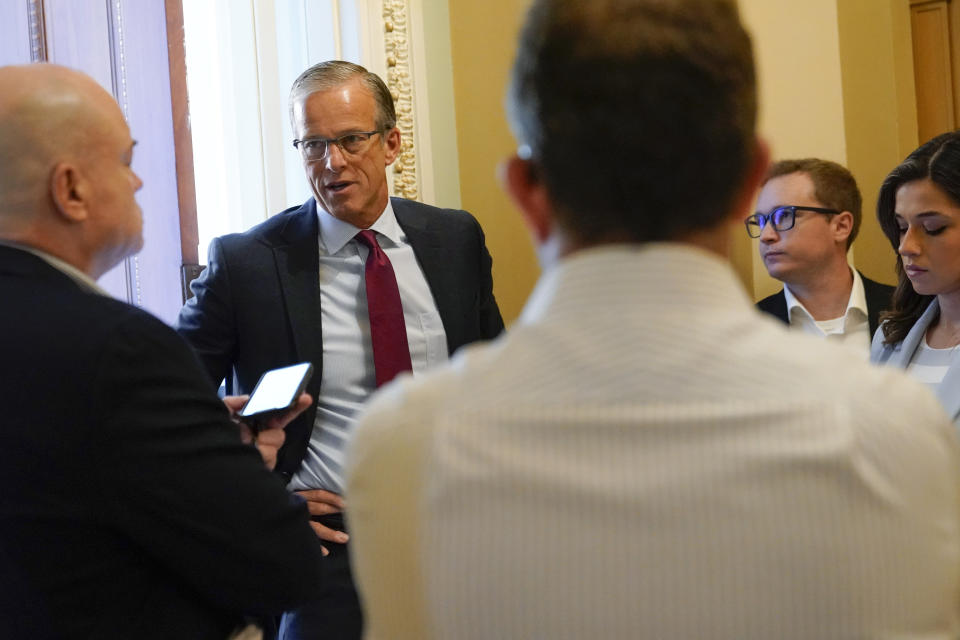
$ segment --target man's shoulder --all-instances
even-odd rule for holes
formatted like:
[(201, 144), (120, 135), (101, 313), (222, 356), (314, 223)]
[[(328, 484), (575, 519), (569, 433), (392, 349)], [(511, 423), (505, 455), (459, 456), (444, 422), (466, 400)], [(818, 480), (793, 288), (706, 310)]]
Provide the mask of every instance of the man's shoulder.
[(164, 344), (168, 339), (178, 343), (182, 340), (171, 327), (149, 312), (126, 302), (105, 296), (89, 295), (81, 303), (88, 317), (99, 319), (95, 324), (88, 325), (88, 330), (100, 330), (113, 341), (120, 334), (128, 335), (132, 341), (140, 341), (149, 338), (150, 343), (159, 338)]
[[(850, 385), (849, 395), (845, 400), (849, 416), (838, 412), (837, 421), (852, 421), (858, 426), (855, 435), (865, 451), (875, 455), (885, 444), (896, 455), (899, 465), (907, 466), (913, 463), (915, 473), (926, 472), (937, 466), (934, 460), (938, 460), (956, 476), (960, 468), (960, 450), (957, 446), (955, 427), (939, 401), (928, 388), (899, 368), (870, 366), (861, 372), (858, 383)], [(837, 377), (837, 384), (848, 382), (849, 378)]]
[[(651, 373), (646, 364), (638, 364), (632, 376), (617, 375), (617, 379), (632, 379), (621, 405), (640, 414), (667, 406), (723, 405), (730, 414), (756, 420), (763, 404), (771, 425), (793, 425), (789, 432), (800, 438), (835, 429), (838, 438), (850, 438), (860, 446), (877, 444), (889, 452), (905, 446), (915, 451), (935, 446), (952, 447), (953, 428), (936, 399), (919, 383), (897, 368), (871, 366), (825, 340), (791, 332), (755, 316), (750, 323), (740, 325), (743, 330), (735, 348), (723, 348), (721, 362), (712, 370), (702, 370), (702, 358), (696, 370), (687, 364), (657, 370), (657, 376), (714, 382), (680, 396), (650, 392), (643, 378)], [(581, 367), (565, 375), (563, 362), (550, 357), (554, 337), (534, 327), (520, 327), (504, 340), (462, 349), (446, 367), (400, 382), (373, 398), (355, 432), (356, 446), (365, 451), (376, 448), (386, 457), (399, 446), (420, 450), (433, 436), (474, 415), (484, 415), (482, 422), (493, 424), (498, 419), (488, 415), (508, 416), (512, 424), (533, 407), (548, 407), (560, 402), (581, 402), (588, 408), (593, 400), (577, 393), (574, 381), (582, 381)], [(527, 380), (540, 380), (550, 376), (558, 386), (541, 385), (524, 393), (521, 401), (508, 390)], [(603, 358), (595, 362), (595, 373), (609, 373), (610, 369)], [(919, 430), (924, 436), (902, 446)], [(724, 390), (718, 399), (718, 387)]]
[(24, 269), (15, 272), (21, 277), (10, 282), (10, 288), (1, 290), (4, 294), (23, 301), (33, 299), (42, 300), (42, 307), (37, 309), (41, 317), (50, 321), (69, 324), (90, 329), (102, 329), (132, 317), (148, 318), (162, 325), (160, 321), (138, 307), (105, 294), (94, 292), (80, 285), (69, 276), (38, 257), (23, 253), (23, 260), (29, 262)]
[(785, 321), (787, 320), (786, 298), (783, 288), (780, 291), (764, 298), (756, 303), (756, 308), (764, 312), (775, 316)]
[[(0, 296), (10, 296), (20, 300), (24, 308), (21, 313), (8, 316), (0, 324), (0, 328), (9, 339), (26, 341), (38, 359), (63, 363), (70, 361), (88, 363), (106, 351), (124, 344), (156, 345), (159, 352), (168, 352), (181, 340), (171, 327), (148, 312), (126, 302), (82, 289), (64, 276), (63, 278), (36, 278), (28, 280), (17, 287), (0, 287)], [(42, 342), (35, 339), (38, 333), (47, 336)]]
[(283, 236), (291, 234), (295, 237), (304, 230), (312, 230), (313, 234), (317, 233), (316, 214), (312, 198), (305, 203), (293, 206), (271, 216), (264, 221), (242, 232), (229, 233), (218, 237), (214, 240), (222, 247), (229, 249), (246, 249), (252, 246), (261, 245), (269, 246), (286, 242)]
[(391, 202), (395, 215), (402, 224), (418, 220), (429, 220), (438, 224), (447, 224), (452, 226), (461, 225), (478, 226), (476, 218), (466, 210), (450, 208), (444, 208), (398, 197), (391, 197)]
[(779, 330), (759, 336), (755, 347), (760, 347), (764, 354), (762, 363), (757, 364), (764, 377), (775, 378), (783, 382), (783, 402), (797, 400), (799, 406), (813, 405), (832, 406), (837, 421), (857, 423), (862, 432), (887, 432), (884, 438), (889, 437), (891, 428), (905, 438), (909, 429), (921, 422), (942, 427), (944, 416), (938, 402), (923, 385), (898, 368), (876, 366), (849, 356), (848, 352), (823, 338)]
[(867, 277), (862, 272), (858, 272), (864, 287), (866, 297), (880, 298), (888, 302), (892, 296), (895, 290), (894, 286), (877, 282)]
[(760, 300), (756, 304), (757, 307), (770, 307), (776, 304), (785, 302), (785, 294), (783, 288), (781, 290)]

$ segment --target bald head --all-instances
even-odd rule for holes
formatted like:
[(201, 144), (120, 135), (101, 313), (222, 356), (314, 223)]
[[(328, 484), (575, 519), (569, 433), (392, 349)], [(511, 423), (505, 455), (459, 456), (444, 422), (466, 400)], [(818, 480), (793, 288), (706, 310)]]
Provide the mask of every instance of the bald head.
[[(0, 67), (0, 237), (32, 246), (62, 258), (97, 277), (113, 263), (139, 248), (140, 215), (131, 194), (141, 185), (129, 167), (132, 142), (121, 110), (111, 95), (87, 75), (67, 68), (48, 64), (29, 65)], [(105, 207), (135, 207), (137, 240), (133, 242), (130, 222)], [(119, 202), (118, 181), (124, 165), (129, 173), (125, 183), (131, 188), (129, 202)], [(110, 229), (111, 224), (127, 225), (125, 229)]]
[(47, 180), (54, 165), (60, 160), (76, 158), (88, 150), (84, 143), (105, 127), (103, 108), (119, 109), (108, 93), (87, 76), (60, 66), (43, 64), (0, 67), (0, 230), (21, 226), (27, 219), (40, 213), (47, 198)]

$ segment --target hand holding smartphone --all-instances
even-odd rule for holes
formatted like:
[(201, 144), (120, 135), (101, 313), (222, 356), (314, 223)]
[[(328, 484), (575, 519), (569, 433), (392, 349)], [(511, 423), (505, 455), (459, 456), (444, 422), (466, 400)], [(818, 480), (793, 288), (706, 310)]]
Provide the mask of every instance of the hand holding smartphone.
[(263, 374), (251, 393), (248, 401), (237, 415), (239, 419), (256, 431), (261, 423), (274, 416), (289, 410), (293, 407), (304, 390), (312, 374), (313, 368), (311, 363), (305, 362), (272, 370)]

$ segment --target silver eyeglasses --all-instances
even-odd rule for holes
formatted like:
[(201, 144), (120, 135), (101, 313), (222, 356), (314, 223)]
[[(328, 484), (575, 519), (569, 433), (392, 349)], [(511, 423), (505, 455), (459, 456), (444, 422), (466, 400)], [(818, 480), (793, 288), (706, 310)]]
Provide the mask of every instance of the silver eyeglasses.
[(346, 155), (356, 155), (364, 150), (368, 141), (373, 135), (382, 134), (381, 130), (364, 132), (353, 132), (331, 139), (320, 137), (293, 140), (293, 146), (299, 150), (307, 160), (319, 160), (325, 158), (329, 150), (330, 144), (335, 144)]
[(839, 210), (814, 207), (792, 206), (782, 206), (774, 208), (769, 214), (756, 213), (746, 218), (745, 223), (748, 235), (752, 238), (759, 238), (768, 220), (776, 231), (785, 231), (793, 228), (797, 211), (809, 211), (822, 214), (840, 214)]

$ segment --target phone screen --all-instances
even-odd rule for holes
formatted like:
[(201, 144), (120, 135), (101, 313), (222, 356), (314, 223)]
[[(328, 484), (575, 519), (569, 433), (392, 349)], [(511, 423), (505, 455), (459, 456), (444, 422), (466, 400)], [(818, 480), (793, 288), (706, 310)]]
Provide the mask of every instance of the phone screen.
[(246, 404), (240, 412), (240, 417), (247, 417), (261, 413), (285, 410), (292, 405), (305, 386), (307, 378), (313, 366), (307, 362), (268, 371), (262, 376)]

